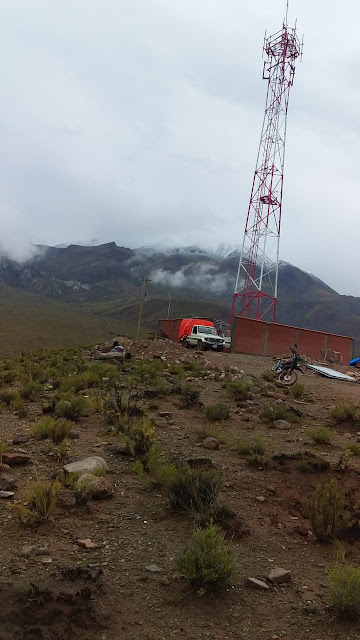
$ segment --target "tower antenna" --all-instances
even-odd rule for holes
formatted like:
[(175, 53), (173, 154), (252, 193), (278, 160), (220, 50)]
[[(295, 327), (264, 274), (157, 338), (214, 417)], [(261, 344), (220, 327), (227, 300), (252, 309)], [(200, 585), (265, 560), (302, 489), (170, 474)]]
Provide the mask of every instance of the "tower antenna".
[(290, 89), (293, 84), (295, 72), (295, 61), (302, 53), (302, 46), (296, 32), (296, 25), (292, 28), (287, 26), (288, 10), (289, 4), (287, 0), (286, 20), (281, 30), (271, 36), (265, 38), (263, 51), (265, 58), (263, 69), (263, 77), (267, 82), (267, 90), (265, 110), (261, 135), (246, 221), (245, 230), (237, 274), (231, 314), (231, 323), (238, 302), (240, 302), (240, 311), (238, 315), (242, 317), (275, 321), (278, 284), (279, 247), (282, 212), (284, 166), (287, 119)]

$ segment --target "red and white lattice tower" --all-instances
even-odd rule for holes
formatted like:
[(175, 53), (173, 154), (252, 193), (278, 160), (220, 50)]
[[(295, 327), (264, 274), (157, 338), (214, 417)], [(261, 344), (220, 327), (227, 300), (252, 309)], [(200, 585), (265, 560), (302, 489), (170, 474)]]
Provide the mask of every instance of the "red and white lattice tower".
[[(275, 321), (278, 280), (279, 246), (282, 211), (283, 183), (287, 116), (290, 89), (293, 84), (295, 71), (295, 61), (302, 53), (303, 46), (297, 37), (296, 29), (288, 26), (286, 17), (282, 29), (274, 35), (264, 39), (264, 49), (265, 59), (262, 77), (267, 81), (267, 91), (265, 113), (246, 222), (245, 231), (237, 276), (231, 314), (231, 321), (234, 313), (243, 317)], [(237, 301), (240, 301), (240, 311), (236, 312)]]

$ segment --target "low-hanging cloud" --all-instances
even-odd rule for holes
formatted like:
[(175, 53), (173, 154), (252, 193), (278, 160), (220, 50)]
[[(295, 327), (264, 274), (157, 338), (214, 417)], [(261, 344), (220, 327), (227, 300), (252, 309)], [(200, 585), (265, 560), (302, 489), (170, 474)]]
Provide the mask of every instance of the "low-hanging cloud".
[(40, 248), (32, 244), (29, 239), (28, 230), (20, 212), (14, 208), (4, 205), (0, 205), (0, 219), (1, 223), (0, 228), (1, 232), (0, 237), (0, 260), (3, 258), (12, 260), (18, 263), (24, 263), (33, 258), (40, 253)]
[(219, 272), (219, 266), (209, 263), (202, 262), (185, 266), (174, 272), (164, 269), (157, 269), (151, 272), (150, 278), (154, 284), (176, 288), (186, 288), (203, 290), (215, 294), (219, 294), (226, 293), (233, 283), (233, 279), (228, 274)]

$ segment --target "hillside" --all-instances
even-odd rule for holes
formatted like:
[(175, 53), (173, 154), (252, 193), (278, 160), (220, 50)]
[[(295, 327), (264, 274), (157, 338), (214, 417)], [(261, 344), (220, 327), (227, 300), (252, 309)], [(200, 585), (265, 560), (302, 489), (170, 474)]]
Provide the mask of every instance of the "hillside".
[(93, 344), (100, 340), (109, 340), (120, 333), (127, 333), (129, 328), (127, 324), (117, 322), (112, 318), (105, 319), (61, 302), (42, 297), (29, 292), (8, 287), (0, 284), (0, 357), (16, 355), (25, 350), (51, 347)]
[[(138, 315), (141, 280), (144, 275), (152, 281), (147, 284), (147, 301), (144, 307), (144, 326), (155, 330), (159, 318), (167, 314), (168, 302), (171, 294), (171, 316), (204, 315), (227, 321), (229, 317), (238, 258), (237, 252), (223, 246), (219, 251), (206, 251), (196, 247), (169, 249), (142, 247), (134, 250), (118, 246), (114, 242), (97, 246), (39, 247), (36, 257), (22, 265), (3, 258), (0, 262), (0, 283), (9, 288), (19, 296), (24, 292), (40, 295), (42, 300), (48, 300), (51, 310), (54, 303), (61, 303), (61, 311), (90, 315), (96, 327), (114, 321), (126, 324), (129, 333), (134, 330)], [(353, 336), (360, 342), (360, 298), (340, 295), (321, 280), (290, 264), (282, 263), (279, 270), (279, 290), (277, 310), (277, 322)], [(13, 315), (15, 326), (19, 319)]]
[[(236, 354), (198, 353), (161, 340), (137, 343), (133, 359), (121, 369), (93, 361), (91, 352), (77, 349), (43, 351), (0, 362), (0, 378), (13, 381), (1, 393), (0, 527), (1, 535), (0, 640), (281, 640), (354, 640), (359, 638), (359, 479), (360, 469), (358, 385), (321, 378), (308, 371), (301, 383), (289, 389), (276, 387), (269, 371), (272, 359)], [(121, 388), (133, 411), (128, 414), (120, 400)]]

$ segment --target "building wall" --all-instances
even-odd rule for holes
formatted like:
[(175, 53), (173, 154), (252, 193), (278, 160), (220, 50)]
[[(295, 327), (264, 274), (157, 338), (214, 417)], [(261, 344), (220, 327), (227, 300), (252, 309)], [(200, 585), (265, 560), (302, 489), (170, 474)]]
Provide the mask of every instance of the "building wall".
[(320, 360), (324, 359), (324, 352), (328, 349), (339, 352), (343, 355), (345, 364), (353, 357), (354, 338), (342, 336), (300, 328), (244, 318), (235, 317), (232, 329), (232, 352), (246, 353), (265, 356), (279, 356), (289, 352), (289, 347), (296, 343), (300, 354)]

